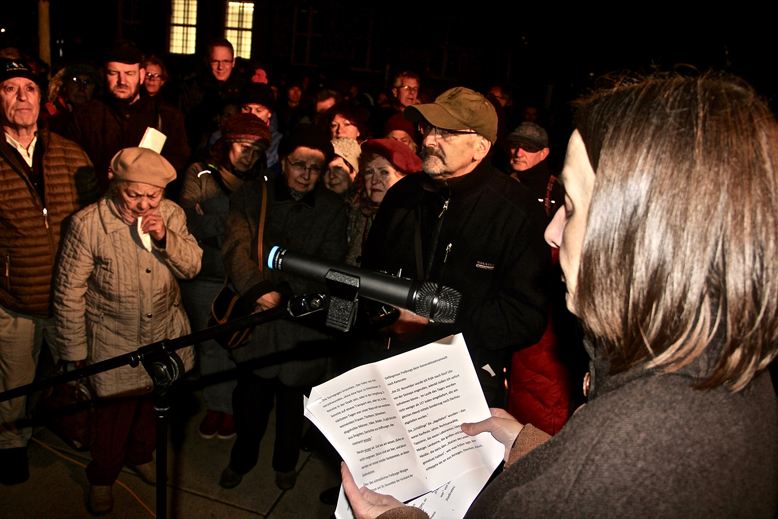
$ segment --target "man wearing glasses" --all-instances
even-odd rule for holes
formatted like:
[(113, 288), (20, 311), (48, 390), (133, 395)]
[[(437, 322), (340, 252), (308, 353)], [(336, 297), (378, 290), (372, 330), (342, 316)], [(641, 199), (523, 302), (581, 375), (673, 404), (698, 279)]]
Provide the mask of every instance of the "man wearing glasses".
[(403, 71), (395, 76), (392, 91), (398, 103), (402, 109), (415, 104), (420, 85), (419, 76), (415, 73), (411, 71)]
[(497, 115), (491, 103), (480, 94), (461, 86), (442, 93), (433, 103), (411, 106), (403, 112), (405, 118), (418, 124), (423, 137), (422, 146), (423, 172), (407, 175), (387, 192), (369, 234), (361, 266), (393, 273), (401, 272), (402, 277), (431, 281), (461, 291), (463, 298), (455, 325), (442, 325), (405, 311), (390, 329), (389, 339), (378, 354), (362, 351), (366, 361), (401, 353), (453, 333), (463, 332), (488, 403), (492, 406), (504, 406), (504, 368), (511, 352), (536, 343), (545, 330), (547, 318), (547, 296), (540, 288), (548, 285), (545, 279), (551, 251), (543, 239), (545, 216), (534, 195), (524, 186), (493, 168), (488, 156), (497, 134)]

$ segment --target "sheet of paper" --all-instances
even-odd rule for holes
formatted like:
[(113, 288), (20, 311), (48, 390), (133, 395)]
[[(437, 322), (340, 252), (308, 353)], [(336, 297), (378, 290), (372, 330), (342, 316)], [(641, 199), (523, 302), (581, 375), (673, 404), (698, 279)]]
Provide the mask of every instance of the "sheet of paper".
[(147, 127), (147, 128), (138, 146), (142, 148), (150, 149), (160, 154), (166, 141), (166, 135), (152, 127)]
[[(405, 501), (437, 489), (463, 474), (479, 468), (489, 476), (499, 464), (504, 454), (503, 446), (489, 435), (469, 436), (461, 431), (461, 423), (485, 420), (490, 414), (463, 338), (459, 335), (374, 364), (358, 367), (313, 389), (306, 403), (305, 413), (339, 452), (353, 474), (357, 484)], [(483, 486), (483, 481), (475, 492), (474, 498)]]
[[(463, 518), (470, 506), (483, 488), (491, 476), (491, 472), (484, 467), (479, 467), (463, 474), (433, 491), (418, 497), (405, 504), (419, 508), (427, 513), (431, 519), (459, 519)], [(354, 519), (354, 514), (341, 486), (335, 513), (336, 519)]]

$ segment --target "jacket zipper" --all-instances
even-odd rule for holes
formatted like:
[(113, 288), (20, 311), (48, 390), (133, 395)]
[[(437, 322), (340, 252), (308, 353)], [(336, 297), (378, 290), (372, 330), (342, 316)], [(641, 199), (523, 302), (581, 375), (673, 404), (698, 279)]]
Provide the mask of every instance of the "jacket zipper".
[(47, 207), (46, 209), (44, 206), (43, 211), (44, 223), (47, 230), (49, 228)]
[(448, 198), (445, 199), (441, 212), (438, 216), (438, 220), (433, 238), (431, 253), (429, 257), (426, 272), (424, 275), (424, 279), (428, 279), (431, 274), (434, 260), (436, 254), (439, 235), (442, 228), (443, 220), (449, 206), (451, 195), (449, 190)]

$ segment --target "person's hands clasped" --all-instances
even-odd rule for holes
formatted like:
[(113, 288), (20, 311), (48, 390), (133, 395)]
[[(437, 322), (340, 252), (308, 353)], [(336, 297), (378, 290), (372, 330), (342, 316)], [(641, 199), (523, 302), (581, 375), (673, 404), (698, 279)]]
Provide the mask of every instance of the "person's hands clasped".
[(469, 435), (474, 436), (483, 432), (490, 432), (494, 438), (505, 446), (505, 452), (504, 459), (507, 463), (512, 448), (518, 435), (524, 426), (505, 410), (498, 408), (490, 408), (491, 417), (480, 422), (474, 423), (463, 423), (461, 427), (462, 431)]
[(341, 472), (344, 491), (354, 513), (356, 519), (375, 519), (383, 513), (394, 508), (404, 506), (404, 504), (390, 495), (380, 494), (365, 487), (358, 488), (345, 462), (341, 462)]
[(166, 232), (166, 227), (164, 218), (159, 215), (149, 215), (143, 217), (141, 223), (141, 229), (144, 233), (148, 233), (155, 241), (160, 242), (165, 238)]

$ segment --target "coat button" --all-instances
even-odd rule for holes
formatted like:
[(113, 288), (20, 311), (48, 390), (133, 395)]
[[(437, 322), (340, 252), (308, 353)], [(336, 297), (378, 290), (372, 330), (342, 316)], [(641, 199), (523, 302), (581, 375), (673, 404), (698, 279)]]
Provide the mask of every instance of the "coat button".
[(146, 271), (146, 273), (151, 273), (151, 269), (149, 268), (147, 268)]
[(152, 314), (150, 313), (148, 313), (147, 316), (147, 318), (152, 318)]

